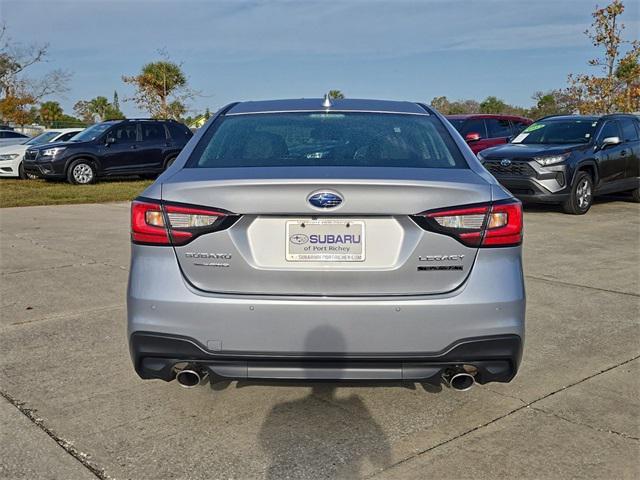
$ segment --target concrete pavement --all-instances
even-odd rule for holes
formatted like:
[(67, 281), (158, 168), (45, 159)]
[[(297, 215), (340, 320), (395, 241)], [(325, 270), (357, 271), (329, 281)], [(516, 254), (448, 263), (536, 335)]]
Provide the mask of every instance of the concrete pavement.
[(638, 478), (640, 474), (640, 329), (640, 206), (618, 199), (599, 201), (585, 217), (568, 216), (550, 208), (526, 210), (525, 266), (528, 296), (527, 337), (523, 367), (511, 384), (491, 384), (465, 393), (414, 386), (234, 384), (185, 390), (172, 383), (139, 380), (131, 368), (125, 336), (125, 293), (128, 263), (128, 205), (116, 204), (0, 209), (0, 392), (1, 443), (0, 478), (265, 478), (274, 479), (371, 477), (376, 478)]

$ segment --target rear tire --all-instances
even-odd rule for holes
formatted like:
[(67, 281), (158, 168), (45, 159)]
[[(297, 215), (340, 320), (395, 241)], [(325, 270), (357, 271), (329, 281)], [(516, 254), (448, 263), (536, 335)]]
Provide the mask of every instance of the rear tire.
[(590, 208), (593, 201), (593, 181), (590, 175), (584, 171), (579, 171), (576, 175), (569, 198), (563, 203), (563, 209), (565, 213), (576, 215), (584, 215)]
[(80, 159), (73, 162), (69, 167), (67, 174), (68, 183), (84, 185), (94, 183), (96, 179), (96, 170), (94, 166), (89, 160)]
[(633, 190), (632, 189), (631, 196), (632, 200), (637, 203), (640, 203), (640, 187)]
[(168, 159), (165, 164), (164, 170), (166, 170), (175, 162), (176, 158), (177, 157), (173, 157), (173, 158)]

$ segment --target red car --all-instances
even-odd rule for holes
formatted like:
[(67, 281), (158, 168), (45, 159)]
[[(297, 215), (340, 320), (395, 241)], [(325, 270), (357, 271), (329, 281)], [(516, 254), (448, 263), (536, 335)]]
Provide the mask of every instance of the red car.
[(510, 137), (516, 135), (533, 122), (532, 120), (524, 117), (505, 115), (483, 114), (466, 114), (464, 115), (449, 115), (446, 117), (454, 127), (461, 134), (475, 154), (487, 148), (506, 143)]

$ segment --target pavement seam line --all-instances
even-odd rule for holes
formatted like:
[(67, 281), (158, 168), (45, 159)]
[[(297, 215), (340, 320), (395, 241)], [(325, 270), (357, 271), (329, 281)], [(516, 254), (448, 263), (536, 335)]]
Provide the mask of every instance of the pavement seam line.
[(43, 321), (56, 320), (64, 318), (78, 316), (84, 314), (94, 313), (106, 311), (115, 310), (122, 308), (126, 306), (125, 304), (114, 304), (101, 307), (92, 308), (92, 309), (79, 310), (46, 316), (38, 318), (9, 324), (3, 328), (17, 327), (34, 323), (42, 322)]
[(580, 284), (577, 284), (569, 282), (541, 277), (530, 275), (525, 275), (525, 278), (529, 278), (541, 281), (560, 285), (576, 287), (577, 288), (582, 288), (611, 293), (625, 295), (635, 297), (640, 297), (640, 294), (615, 290), (607, 289)]
[(567, 386), (561, 388), (523, 405), (478, 426), (474, 427), (451, 438), (443, 441), (426, 449), (415, 453), (363, 478), (372, 478), (386, 471), (393, 469), (398, 466), (410, 461), (420, 456), (468, 435), (476, 431), (488, 426), (524, 409), (529, 408), (536, 410), (532, 405), (574, 386), (578, 385), (595, 377), (614, 369), (629, 363), (640, 358), (640, 355), (636, 355), (635, 357), (621, 362), (615, 365), (599, 371)]
[(44, 421), (35, 415), (36, 410), (25, 407), (23, 402), (19, 402), (6, 392), (0, 390), (0, 395), (16, 408), (41, 430), (57, 443), (62, 449), (76, 460), (88, 470), (97, 478), (101, 480), (113, 480), (102, 469), (89, 460), (89, 455), (78, 449), (69, 442), (58, 435), (45, 425)]
[(103, 265), (108, 267), (117, 268), (124, 270), (127, 270), (127, 268), (119, 265), (110, 264), (106, 262), (102, 262), (88, 256), (64, 250), (51, 247), (47, 245), (41, 243), (34, 239), (27, 236), (22, 236), (18, 234), (14, 234), (15, 237), (20, 240), (27, 241), (37, 247), (57, 253), (61, 253), (73, 256), (84, 260), (88, 260), (87, 264), (92, 264)]
[(73, 267), (77, 267), (89, 265), (96, 265), (97, 263), (93, 261), (88, 262), (59, 265), (44, 268), (30, 269), (15, 270), (1, 273), (2, 276), (6, 276), (11, 275), (25, 273), (32, 273), (43, 272), (52, 270), (63, 269)]
[(585, 423), (573, 420), (563, 416), (551, 411), (549, 411), (539, 407), (532, 406), (531, 408), (536, 411), (565, 421), (574, 425), (586, 427), (597, 432), (613, 434), (624, 438), (636, 441), (640, 441), (640, 438), (629, 435), (623, 432), (619, 432), (614, 430), (609, 430), (601, 428)]

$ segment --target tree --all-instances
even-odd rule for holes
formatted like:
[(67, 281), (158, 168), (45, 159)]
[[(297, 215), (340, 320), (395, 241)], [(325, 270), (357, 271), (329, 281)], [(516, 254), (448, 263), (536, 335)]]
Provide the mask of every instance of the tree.
[[(594, 46), (604, 50), (604, 56), (589, 60), (589, 65), (599, 67), (603, 76), (582, 74), (576, 75), (571, 74), (568, 78), (569, 85), (567, 92), (577, 104), (581, 113), (610, 113), (620, 109), (624, 111), (632, 111), (640, 108), (640, 101), (637, 88), (639, 75), (635, 66), (640, 52), (640, 44), (639, 40), (627, 41), (622, 38), (622, 32), (625, 26), (619, 20), (625, 9), (622, 0), (613, 0), (610, 4), (603, 8), (596, 9), (592, 15), (594, 19), (590, 29), (585, 30), (585, 34), (590, 38)], [(629, 45), (629, 52), (623, 54), (622, 45)]]
[(494, 96), (490, 96), (480, 103), (480, 112), (490, 114), (498, 114), (505, 113), (507, 108), (507, 104), (503, 101)]
[(31, 44), (26, 46), (13, 42), (7, 35), (7, 27), (3, 23), (0, 27), (0, 95), (0, 119), (11, 121), (22, 125), (29, 120), (31, 108), (35, 106), (41, 99), (55, 93), (64, 93), (71, 75), (67, 72), (59, 69), (50, 71), (38, 79), (26, 76), (25, 71), (30, 67), (45, 60), (48, 52), (48, 45)]
[(186, 111), (185, 102), (193, 98), (195, 94), (188, 86), (188, 82), (180, 64), (176, 64), (168, 59), (166, 52), (162, 52), (163, 60), (146, 64), (142, 68), (141, 73), (135, 76), (122, 76), (123, 81), (134, 86), (136, 90), (133, 100), (139, 108), (148, 111), (153, 118), (168, 118), (179, 119)]
[(340, 91), (342, 90), (330, 90), (328, 93), (330, 99), (344, 99), (345, 97), (345, 95)]
[(450, 111), (451, 104), (446, 96), (438, 96), (440, 97), (435, 97), (431, 100), (430, 105), (441, 113), (447, 115)]
[(40, 105), (39, 115), (41, 120), (48, 129), (57, 121), (61, 118), (64, 112), (59, 103), (54, 101), (50, 101), (44, 102)]
[(550, 115), (565, 114), (570, 114), (576, 112), (577, 106), (570, 96), (565, 90), (555, 89), (544, 92), (542, 91), (535, 92), (532, 98), (535, 102), (535, 106), (526, 112), (526, 116), (535, 119)]
[(115, 110), (120, 111), (119, 98), (118, 94), (116, 90), (114, 90), (113, 99), (112, 105)]
[(80, 116), (85, 123), (94, 123), (97, 117), (98, 121), (101, 121), (125, 118), (124, 114), (113, 104), (109, 102), (107, 98), (103, 96), (99, 96), (87, 101), (78, 101), (74, 106), (74, 110), (78, 116)]

